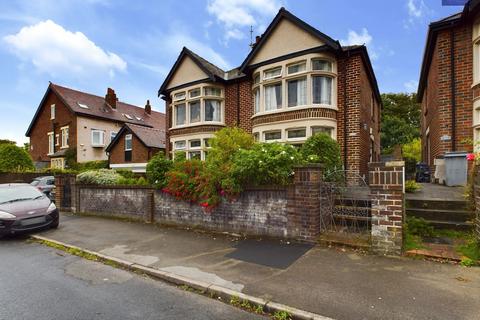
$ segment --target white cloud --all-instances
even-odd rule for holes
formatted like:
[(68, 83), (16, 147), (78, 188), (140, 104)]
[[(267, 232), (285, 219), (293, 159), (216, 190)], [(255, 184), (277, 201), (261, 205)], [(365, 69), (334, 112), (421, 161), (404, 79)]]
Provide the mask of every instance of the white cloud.
[(244, 34), (239, 28), (250, 26), (264, 25), (264, 18), (269, 18), (277, 12), (281, 6), (281, 0), (209, 0), (207, 6), (208, 13), (216, 17), (217, 21), (225, 27), (225, 40), (234, 39), (244, 39), (249, 33), (245, 30)]
[(406, 82), (405, 81), (404, 86), (405, 90), (409, 93), (416, 92), (418, 87), (418, 81), (414, 80), (411, 80)]
[(361, 32), (359, 33), (353, 30), (349, 30), (348, 34), (348, 38), (344, 40), (340, 40), (341, 44), (344, 45), (363, 45), (363, 44), (367, 45), (371, 44), (371, 43), (373, 39), (366, 28), (362, 28)]
[(5, 36), (3, 39), (11, 51), (17, 55), (21, 60), (31, 62), (38, 71), (47, 73), (53, 76), (62, 75), (72, 75), (84, 77), (101, 74), (107, 74), (112, 78), (116, 71), (125, 71), (127, 67), (127, 63), (115, 53), (109, 52), (102, 49), (80, 32), (72, 32), (65, 29), (61, 26), (50, 20), (46, 20), (33, 25), (24, 27), (16, 34)]
[(432, 10), (425, 4), (424, 0), (407, 0), (406, 5), (408, 17), (404, 22), (404, 27), (407, 28), (411, 27), (413, 25), (418, 21), (422, 21), (426, 19), (432, 14)]

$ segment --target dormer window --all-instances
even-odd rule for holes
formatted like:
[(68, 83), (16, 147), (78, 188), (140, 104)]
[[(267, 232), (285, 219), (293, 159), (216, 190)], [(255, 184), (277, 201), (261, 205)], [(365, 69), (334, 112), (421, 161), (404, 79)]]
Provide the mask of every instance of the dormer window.
[(281, 77), (282, 73), (282, 68), (280, 67), (276, 68), (275, 68), (268, 70), (267, 69), (264, 73), (264, 80), (274, 79), (277, 78)]

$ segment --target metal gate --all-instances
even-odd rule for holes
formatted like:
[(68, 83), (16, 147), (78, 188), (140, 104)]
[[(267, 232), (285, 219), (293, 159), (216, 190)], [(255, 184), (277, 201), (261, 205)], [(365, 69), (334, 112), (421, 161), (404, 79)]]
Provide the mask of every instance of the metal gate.
[(64, 179), (64, 183), (62, 187), (62, 192), (61, 207), (64, 208), (68, 208), (72, 207), (71, 202), (72, 197), (71, 196), (71, 182), (66, 179)]
[(324, 205), (322, 203), (321, 218), (321, 232), (325, 234), (331, 234), (345, 236), (349, 238), (361, 237), (369, 241), (370, 237), (371, 223), (371, 210), (370, 189), (364, 178), (352, 171), (344, 170), (342, 171), (336, 171), (325, 175), (324, 178), (325, 183), (322, 189), (322, 198)]

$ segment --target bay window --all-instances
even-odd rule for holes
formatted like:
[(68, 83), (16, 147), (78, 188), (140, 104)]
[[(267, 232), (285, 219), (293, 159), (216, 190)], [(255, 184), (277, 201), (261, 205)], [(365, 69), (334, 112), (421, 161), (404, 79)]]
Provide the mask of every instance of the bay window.
[(186, 107), (185, 103), (183, 103), (175, 106), (176, 124), (177, 125), (182, 125), (186, 124)]
[(276, 131), (266, 132), (264, 133), (264, 137), (265, 141), (280, 140), (281, 140), (281, 131), (279, 130), (280, 131)]
[(278, 109), (282, 108), (282, 83), (275, 83), (277, 84), (269, 85), (264, 87), (265, 105), (265, 111), (269, 111)]
[(221, 102), (217, 100), (205, 100), (205, 121), (209, 121), (220, 122), (221, 120)]
[(300, 128), (298, 129), (291, 129), (287, 131), (287, 137), (288, 139), (292, 139), (305, 138), (306, 136), (306, 128)]
[(190, 111), (190, 121), (191, 123), (200, 122), (201, 120), (201, 115), (200, 102), (198, 99), (197, 101), (191, 102), (189, 103)]
[(254, 91), (254, 99), (255, 113), (261, 112), (260, 111), (260, 92), (259, 88), (256, 88)]
[(312, 104), (317, 104), (332, 105), (332, 86), (333, 78), (326, 76), (312, 76)]
[(301, 72), (306, 71), (306, 63), (304, 62), (300, 63), (294, 64), (288, 66), (287, 73), (289, 74), (293, 74)]
[(276, 68), (275, 68), (265, 71), (264, 74), (264, 80), (272, 79), (281, 77), (282, 72), (282, 68), (280, 67)]
[(323, 133), (328, 135), (331, 136), (333, 129), (334, 128), (328, 127), (319, 126), (315, 126), (311, 128), (312, 134), (313, 135), (320, 134), (318, 133)]
[[(200, 86), (178, 93), (172, 93), (173, 107), (173, 127), (177, 126), (194, 125), (201, 124), (207, 122), (223, 122), (223, 89), (219, 87), (209, 86)], [(181, 98), (182, 101), (174, 102)]]
[(298, 79), (290, 80), (287, 82), (288, 92), (287, 90), (288, 100), (288, 107), (292, 107), (302, 105), (307, 105), (307, 82), (306, 78)]
[(313, 59), (312, 62), (312, 70), (322, 71), (326, 71), (331, 72), (332, 70), (332, 63), (329, 61), (318, 59)]

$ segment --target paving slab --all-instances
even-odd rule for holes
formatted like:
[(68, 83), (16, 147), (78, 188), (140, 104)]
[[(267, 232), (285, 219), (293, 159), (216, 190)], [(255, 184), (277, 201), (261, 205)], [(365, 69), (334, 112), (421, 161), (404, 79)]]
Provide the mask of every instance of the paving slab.
[[(317, 246), (307, 247), (286, 241), (266, 239), (245, 239), (234, 236), (168, 228), (96, 217), (67, 216), (62, 214), (60, 229), (45, 231), (42, 235), (60, 241), (99, 252), (106, 252), (119, 258), (169, 272), (181, 272), (183, 276), (199, 281), (207, 280), (215, 285), (229, 287), (243, 293), (337, 319), (477, 319), (480, 302), (480, 268), (465, 268), (458, 266), (404, 258), (390, 258), (367, 255), (348, 250), (344, 251)], [(249, 248), (254, 252), (248, 253)]]

